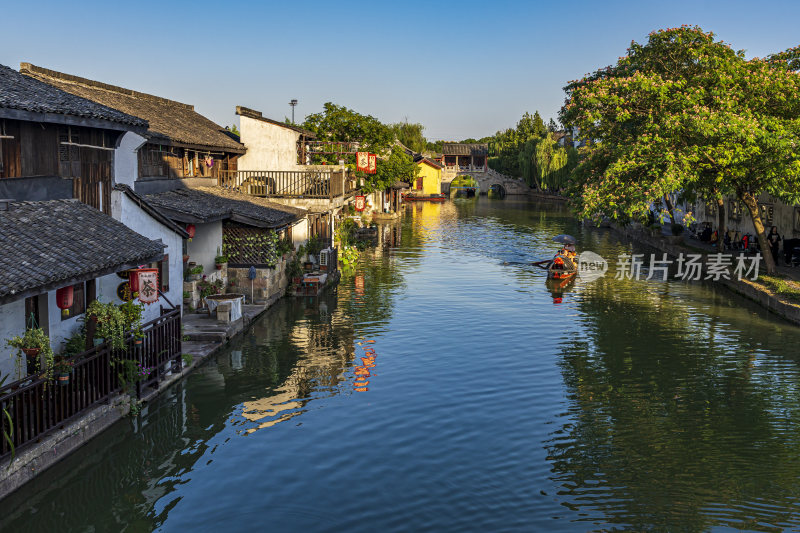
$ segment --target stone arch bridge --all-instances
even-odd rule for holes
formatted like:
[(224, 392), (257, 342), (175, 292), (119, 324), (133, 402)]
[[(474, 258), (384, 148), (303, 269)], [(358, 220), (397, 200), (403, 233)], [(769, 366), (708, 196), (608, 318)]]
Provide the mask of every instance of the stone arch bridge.
[(502, 190), (501, 194), (516, 195), (528, 195), (531, 191), (530, 187), (522, 180), (511, 178), (492, 169), (457, 170), (452, 167), (445, 167), (442, 171), (442, 193), (449, 193), (450, 184), (457, 175), (470, 175), (478, 182), (480, 194), (486, 194), (490, 189), (497, 190)]

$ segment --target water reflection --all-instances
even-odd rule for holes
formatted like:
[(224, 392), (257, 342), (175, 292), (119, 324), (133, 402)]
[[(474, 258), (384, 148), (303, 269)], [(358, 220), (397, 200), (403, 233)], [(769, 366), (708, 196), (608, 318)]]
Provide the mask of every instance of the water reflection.
[(611, 283), (606, 280), (592, 286), (589, 297), (579, 302), (584, 322), (573, 338), (562, 344), (560, 362), (570, 404), (565, 420), (545, 443), (565, 507), (582, 512), (582, 521), (641, 530), (701, 530), (720, 525), (744, 529), (767, 530), (800, 526), (794, 511), (798, 503), (797, 479), (800, 474), (800, 459), (796, 452), (800, 443), (800, 372), (795, 360), (787, 359), (778, 339), (764, 334), (776, 325), (740, 314), (733, 324), (685, 303), (687, 286), (676, 284), (635, 282)]
[(796, 479), (800, 472), (799, 329), (762, 317), (762, 310), (710, 285), (606, 279), (553, 286), (531, 262), (552, 257), (552, 235), (568, 233), (578, 237), (578, 247), (610, 258), (633, 249), (608, 231), (583, 229), (562, 206), (482, 199), (413, 206), (402, 221), (380, 227), (378, 244), (323, 298), (282, 299), (246, 335), (149, 407), (136, 422), (123, 421), (2, 503), (1, 531), (246, 531), (257, 529), (284, 531), (496, 531), (629, 529), (700, 530), (724, 526), (746, 529), (798, 528)]

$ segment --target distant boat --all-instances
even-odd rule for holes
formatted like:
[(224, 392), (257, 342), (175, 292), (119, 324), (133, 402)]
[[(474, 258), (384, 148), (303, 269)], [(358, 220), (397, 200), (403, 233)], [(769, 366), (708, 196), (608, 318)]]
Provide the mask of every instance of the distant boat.
[(447, 198), (444, 194), (431, 194), (427, 195), (411, 193), (408, 193), (403, 196), (403, 200), (408, 202), (417, 201), (442, 202)]

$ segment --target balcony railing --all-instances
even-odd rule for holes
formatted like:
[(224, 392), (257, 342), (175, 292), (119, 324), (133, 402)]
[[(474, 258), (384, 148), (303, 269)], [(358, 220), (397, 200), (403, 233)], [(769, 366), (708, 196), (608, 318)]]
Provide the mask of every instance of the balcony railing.
[[(70, 358), (74, 365), (68, 385), (62, 385), (42, 374), (30, 376), (4, 386), (0, 391), (0, 459), (10, 454), (12, 449), (1, 433), (10, 434), (16, 449), (41, 439), (49, 433), (78, 418), (95, 405), (108, 401), (128, 387), (133, 388), (133, 383), (123, 383), (120, 377), (120, 366), (114, 361), (131, 360), (150, 373), (136, 383), (134, 389), (126, 392), (140, 396), (142, 389), (164, 378), (166, 363), (172, 361), (175, 368), (180, 368), (181, 344), (181, 316), (179, 307), (166, 312), (158, 318), (143, 325), (144, 338), (142, 344), (136, 344), (132, 335), (126, 339), (126, 350), (113, 349), (108, 342)], [(2, 410), (6, 411), (11, 419), (11, 425), (5, 415)]]
[(240, 170), (242, 171), (220, 171), (218, 178), (218, 185), (238, 190), (254, 196), (282, 198), (324, 198), (331, 199), (349, 195), (357, 189), (355, 180), (350, 178), (342, 171), (326, 170), (270, 171)]

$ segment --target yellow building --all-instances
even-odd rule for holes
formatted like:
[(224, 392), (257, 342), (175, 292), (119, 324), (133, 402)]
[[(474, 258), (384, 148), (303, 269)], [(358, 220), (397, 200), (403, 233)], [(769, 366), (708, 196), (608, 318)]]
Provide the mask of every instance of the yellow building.
[(441, 194), (441, 172), (443, 167), (435, 161), (422, 157), (414, 161), (420, 170), (412, 189), (416, 195), (427, 196), (437, 194)]

